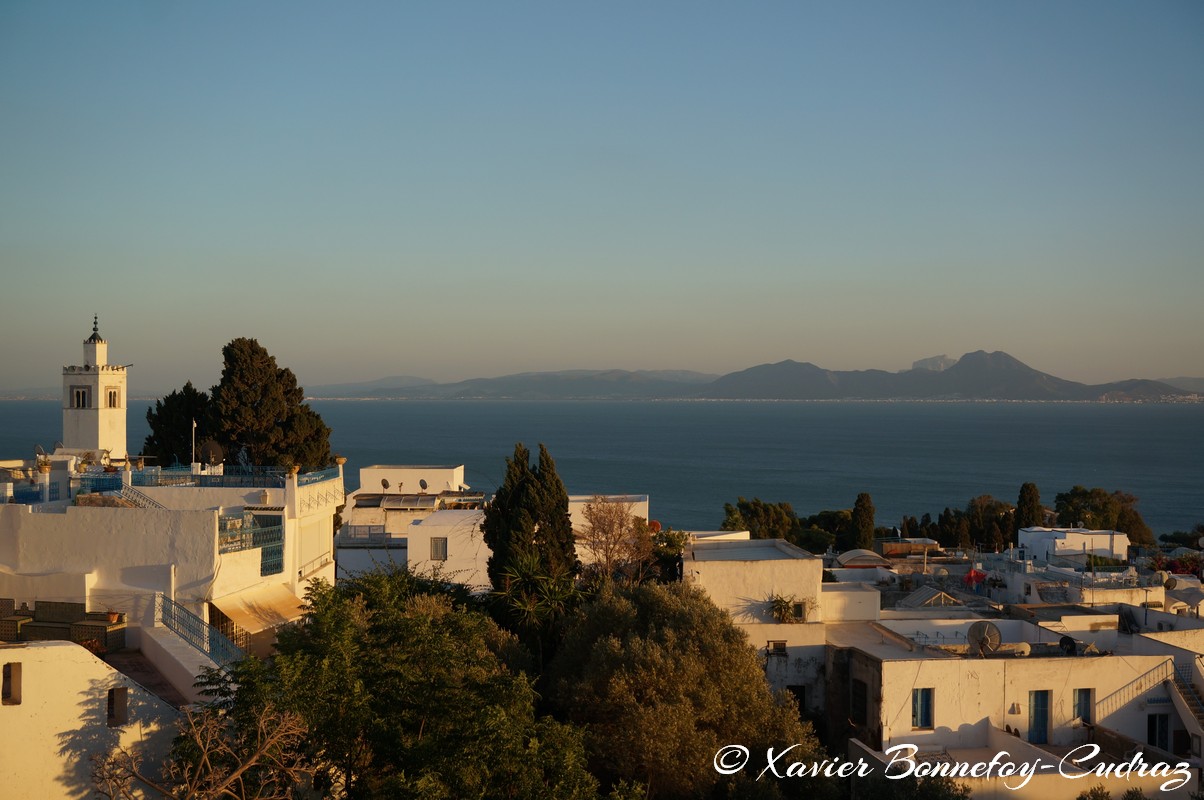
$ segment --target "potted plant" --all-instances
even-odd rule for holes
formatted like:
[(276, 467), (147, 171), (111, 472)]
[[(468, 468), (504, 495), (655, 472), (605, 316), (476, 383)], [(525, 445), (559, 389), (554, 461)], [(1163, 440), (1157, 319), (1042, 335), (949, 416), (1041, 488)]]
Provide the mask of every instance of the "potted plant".
[(107, 620), (109, 624), (115, 624), (120, 622), (121, 614), (120, 612), (109, 607), (106, 612), (107, 616)]

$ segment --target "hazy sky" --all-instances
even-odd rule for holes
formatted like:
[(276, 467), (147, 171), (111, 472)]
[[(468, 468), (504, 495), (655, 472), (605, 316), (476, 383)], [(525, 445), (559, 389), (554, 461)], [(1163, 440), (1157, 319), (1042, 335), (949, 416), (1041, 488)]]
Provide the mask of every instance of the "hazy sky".
[(442, 380), (566, 368), (679, 368), (721, 373), (787, 357), (835, 369), (902, 368), (921, 357), (997, 348), (1062, 377), (1088, 381), (1204, 373), (1204, 2), (1065, 2), (453, 3), (147, 2), (2, 2), (0, 15), (0, 387), (57, 386), (61, 364), (76, 362), (96, 311), (116, 362), (133, 363), (133, 391), (217, 382), (222, 344), (237, 336), (255, 336), (307, 385), (410, 374)]

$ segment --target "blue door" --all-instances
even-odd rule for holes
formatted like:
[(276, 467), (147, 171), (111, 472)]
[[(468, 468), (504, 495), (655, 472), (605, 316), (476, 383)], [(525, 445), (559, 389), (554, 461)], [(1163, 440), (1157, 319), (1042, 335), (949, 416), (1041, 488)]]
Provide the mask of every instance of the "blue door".
[(1030, 691), (1029, 708), (1029, 729), (1028, 742), (1035, 744), (1046, 744), (1048, 739), (1050, 697), (1051, 692), (1046, 690)]

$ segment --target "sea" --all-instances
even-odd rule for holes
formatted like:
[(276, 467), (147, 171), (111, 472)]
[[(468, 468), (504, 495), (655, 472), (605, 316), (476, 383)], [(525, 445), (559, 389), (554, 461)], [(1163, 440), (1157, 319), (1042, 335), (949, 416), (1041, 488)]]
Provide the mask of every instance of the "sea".
[[(987, 494), (1015, 503), (1022, 482), (1035, 482), (1045, 505), (1053, 507), (1056, 494), (1077, 485), (1130, 492), (1139, 498), (1138, 509), (1157, 535), (1204, 524), (1204, 404), (1141, 404), (978, 402), (568, 401), (544, 402), (497, 401), (310, 400), (332, 430), (332, 449), (347, 458), (347, 488), (358, 487), (358, 468), (376, 464), (465, 464), (466, 482), (489, 493), (500, 483), (516, 441), (535, 451), (545, 443), (570, 494), (623, 493), (649, 495), (652, 518), (682, 530), (716, 530), (724, 519), (724, 504), (742, 497), (790, 503), (801, 516), (851, 506), (860, 491), (872, 495), (878, 525), (897, 525), (904, 515), (937, 514), (947, 507), (964, 507), (971, 497)], [(0, 458), (31, 458), (37, 445), (49, 450), (61, 435), (61, 408), (55, 401), (1, 401), (0, 406)], [(128, 415), (128, 440), (133, 451), (147, 434), (146, 405), (134, 403)]]

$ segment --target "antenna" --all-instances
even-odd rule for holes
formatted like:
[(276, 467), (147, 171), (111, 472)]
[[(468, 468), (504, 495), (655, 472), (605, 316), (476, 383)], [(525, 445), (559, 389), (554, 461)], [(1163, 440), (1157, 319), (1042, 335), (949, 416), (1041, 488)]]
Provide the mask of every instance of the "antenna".
[(202, 443), (199, 452), (201, 463), (212, 465), (216, 465), (222, 462), (224, 457), (224, 452), (220, 445), (211, 438)]
[(967, 636), (969, 647), (969, 652), (983, 657), (988, 653), (994, 652), (999, 648), (1002, 639), (1000, 631), (996, 625), (984, 620), (976, 622), (970, 626)]

